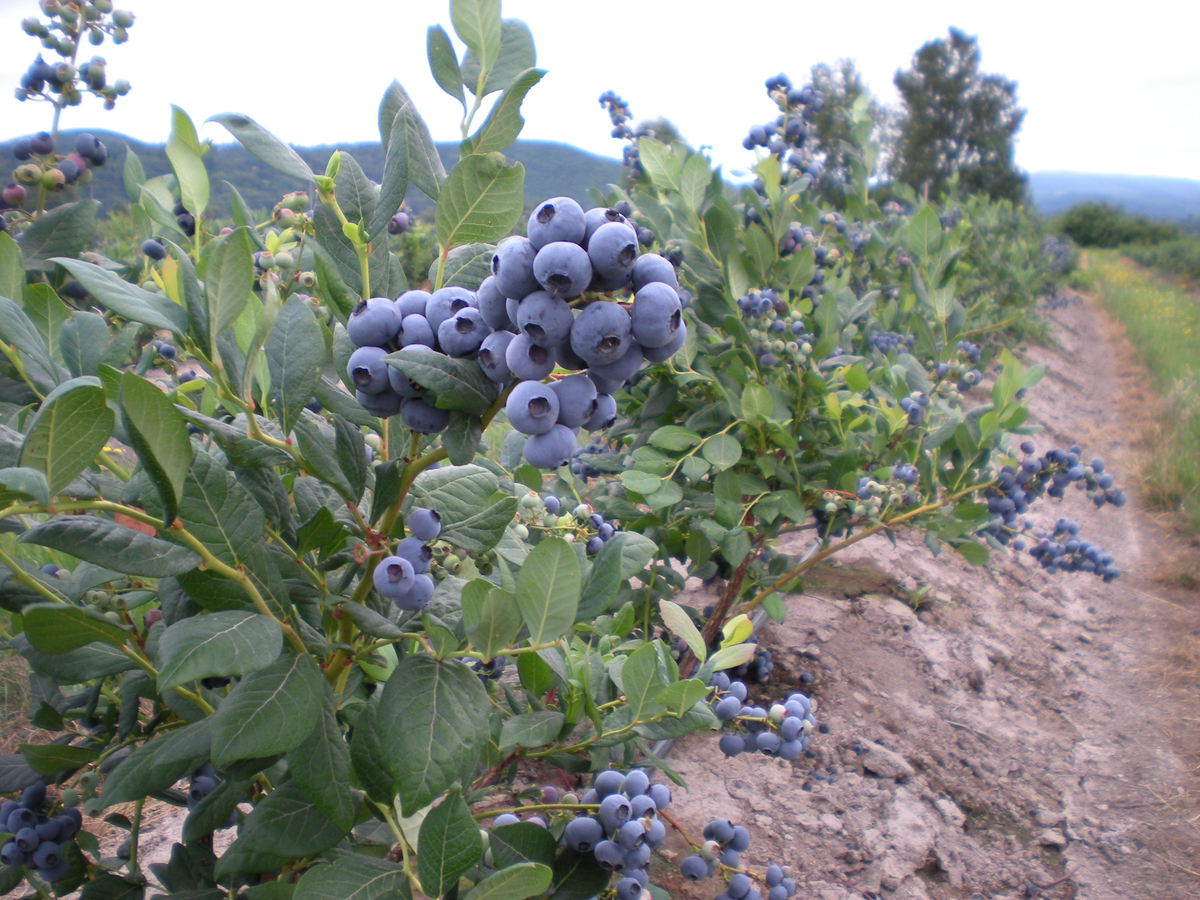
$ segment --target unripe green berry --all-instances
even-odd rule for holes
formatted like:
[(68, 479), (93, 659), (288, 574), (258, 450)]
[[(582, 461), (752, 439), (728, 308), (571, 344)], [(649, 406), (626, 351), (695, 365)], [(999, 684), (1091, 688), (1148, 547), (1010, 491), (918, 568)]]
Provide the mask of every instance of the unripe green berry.
[(43, 187), (47, 190), (57, 192), (62, 190), (65, 186), (65, 178), (62, 172), (56, 168), (51, 168), (42, 174), (41, 179)]
[(73, 808), (78, 805), (79, 800), (78, 793), (72, 788), (65, 788), (60, 795), (64, 808)]
[(123, 29), (131, 28), (134, 23), (135, 17), (133, 13), (127, 10), (115, 10), (112, 14), (112, 19), (113, 23)]
[(522, 540), (529, 538), (529, 532), (527, 527), (519, 523), (513, 526), (515, 534)]
[(275, 254), (275, 262), (278, 267), (285, 268), (292, 268), (294, 264), (294, 259), (292, 254), (288, 251), (281, 251)]
[(85, 815), (94, 818), (101, 816), (103, 813), (104, 807), (101, 801), (97, 799), (88, 799), (83, 806), (83, 811)]

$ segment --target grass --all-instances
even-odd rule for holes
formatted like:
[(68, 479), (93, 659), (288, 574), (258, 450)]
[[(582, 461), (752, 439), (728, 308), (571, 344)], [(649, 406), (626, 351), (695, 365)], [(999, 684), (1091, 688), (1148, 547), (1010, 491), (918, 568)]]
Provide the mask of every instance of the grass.
[(1091, 251), (1089, 269), (1097, 292), (1106, 309), (1122, 323), (1142, 363), (1147, 366), (1156, 387), (1170, 404), (1170, 412), (1161, 421), (1158, 433), (1148, 442), (1152, 449), (1143, 472), (1145, 501), (1153, 507), (1180, 510), (1195, 531), (1200, 532), (1200, 296), (1169, 284), (1115, 252)]

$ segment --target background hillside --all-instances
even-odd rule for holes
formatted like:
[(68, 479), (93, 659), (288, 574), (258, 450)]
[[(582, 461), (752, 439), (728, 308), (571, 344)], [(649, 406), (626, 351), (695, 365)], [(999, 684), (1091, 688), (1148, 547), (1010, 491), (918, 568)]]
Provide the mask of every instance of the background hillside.
[[(1200, 223), (1200, 181), (1159, 177), (1061, 172), (1038, 172), (1029, 175), (1029, 188), (1036, 208), (1046, 216), (1055, 215), (1083, 201), (1101, 201), (1123, 207), (1127, 212), (1152, 218)], [(520, 161), (526, 168), (525, 193), (530, 205), (550, 196), (568, 195), (582, 202), (590, 201), (588, 191), (618, 181), (620, 169), (618, 161), (591, 154), (566, 144), (540, 141), (517, 141), (506, 152), (507, 157)], [(214, 185), (227, 181), (237, 185), (247, 202), (256, 209), (270, 209), (283, 193), (304, 187), (267, 168), (237, 144), (214, 145), (206, 159)], [(96, 130), (95, 134), (110, 147), (110, 160), (84, 191), (107, 206), (125, 200), (121, 177), (126, 145), (134, 149), (150, 177), (170, 172), (163, 145), (140, 142), (115, 133)], [(380, 179), (384, 160), (379, 143), (342, 144), (341, 149), (352, 154), (372, 180)], [(321, 171), (335, 146), (297, 147), (297, 152), (317, 171)], [(228, 214), (228, 193), (215, 189), (211, 209), (218, 215)], [(448, 170), (457, 158), (457, 143), (438, 144), (438, 150)], [(418, 191), (411, 190), (407, 202), (416, 212), (430, 204)], [(0, 160), (11, 162), (11, 141), (0, 143)], [(63, 132), (63, 144), (69, 147), (76, 132)]]

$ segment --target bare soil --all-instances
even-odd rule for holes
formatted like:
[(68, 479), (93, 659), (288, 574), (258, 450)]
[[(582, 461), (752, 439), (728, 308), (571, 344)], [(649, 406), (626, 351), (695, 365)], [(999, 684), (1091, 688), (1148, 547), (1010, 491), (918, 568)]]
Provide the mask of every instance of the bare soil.
[[(933, 900), (1034, 897), (1094, 900), (1196, 900), (1200, 888), (1200, 595), (1178, 586), (1179, 576), (1200, 557), (1200, 541), (1174, 530), (1172, 517), (1142, 509), (1136, 483), (1157, 407), (1118, 330), (1093, 301), (1082, 298), (1049, 314), (1059, 347), (1023, 347), (1025, 363), (1044, 363), (1048, 375), (1031, 397), (1032, 418), (1046, 430), (1034, 440), (1041, 450), (1080, 442), (1086, 454), (1103, 456), (1131, 499), (1125, 508), (1096, 511), (1082, 494), (1039, 504), (1035, 526), (1072, 517), (1117, 559), (1125, 574), (1110, 586), (1088, 575), (1046, 575), (1028, 556), (995, 554), (987, 567), (973, 568), (951, 551), (932, 558), (918, 534), (868, 538), (816, 572), (803, 595), (788, 598), (786, 619), (759, 637), (778, 661), (773, 683), (759, 691), (762, 700), (805, 689), (819, 701), (818, 719), (829, 732), (815, 735), (809, 755), (791, 764), (748, 753), (727, 761), (710, 734), (690, 734), (676, 745), (671, 758), (691, 789), (677, 792), (670, 812), (693, 836), (713, 817), (745, 823), (755, 839), (742, 861), (760, 869), (770, 860), (796, 866), (801, 897), (817, 900)], [(712, 897), (716, 883), (683, 884), (663, 868), (672, 897)], [(904, 600), (928, 584), (919, 612)], [(712, 602), (699, 588), (688, 599), (697, 604)], [(799, 684), (802, 671), (816, 676), (811, 686)], [(674, 850), (688, 852), (676, 835)]]

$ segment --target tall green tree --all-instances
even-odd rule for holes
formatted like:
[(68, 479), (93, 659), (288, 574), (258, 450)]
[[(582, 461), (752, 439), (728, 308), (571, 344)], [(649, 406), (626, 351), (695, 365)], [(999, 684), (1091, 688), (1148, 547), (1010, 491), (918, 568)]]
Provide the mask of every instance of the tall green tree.
[(889, 170), (894, 178), (932, 196), (944, 194), (951, 178), (957, 174), (960, 188), (1018, 202), (1025, 194), (1026, 177), (1013, 163), (1014, 140), (1026, 113), (1017, 106), (1017, 83), (1001, 75), (980, 73), (980, 53), (977, 38), (952, 27), (948, 37), (929, 41), (916, 52), (911, 69), (897, 72), (894, 81), (903, 101), (898, 139)]
[(871, 123), (871, 139), (880, 146), (882, 163), (886, 165), (889, 148), (891, 112), (869, 91), (853, 59), (842, 59), (833, 64), (817, 63), (811, 69), (811, 84), (824, 98), (824, 106), (812, 115), (811, 122), (813, 127), (812, 146), (823, 162), (817, 185), (818, 193), (830, 202), (839, 203), (842, 188), (849, 179), (849, 148), (858, 143), (854, 137), (855, 123), (854, 106), (860, 97), (865, 97), (866, 111)]

